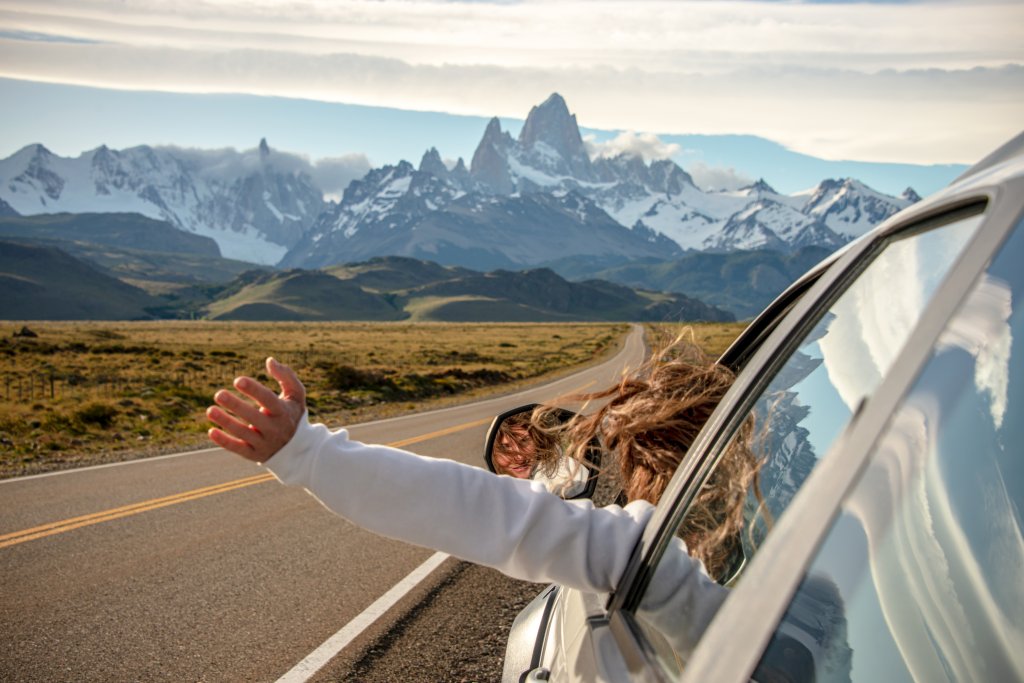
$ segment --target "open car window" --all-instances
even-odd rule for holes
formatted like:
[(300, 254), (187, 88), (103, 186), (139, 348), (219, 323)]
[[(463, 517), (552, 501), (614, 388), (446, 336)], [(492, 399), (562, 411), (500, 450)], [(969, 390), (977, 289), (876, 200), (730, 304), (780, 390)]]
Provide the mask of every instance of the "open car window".
[[(726, 559), (708, 561), (710, 575), (722, 585), (732, 585), (743, 578), (743, 571), (816, 464), (851, 419), (861, 402), (870, 396), (890, 368), (942, 280), (981, 223), (982, 210), (919, 230), (900, 233), (881, 246), (873, 260), (851, 280), (823, 315), (807, 331), (750, 403), (746, 413), (730, 423), (734, 435), (712, 455), (716, 464), (707, 470), (704, 480), (692, 485), (701, 487), (683, 515), (675, 536), (685, 539), (698, 538), (697, 523), (705, 512), (715, 517), (716, 491), (721, 490), (729, 462), (755, 461), (760, 464), (747, 492), (740, 525), (718, 547)], [(647, 640), (650, 657), (659, 663), (670, 679), (677, 676), (699, 634), (692, 633), (687, 615), (663, 614), (666, 605), (678, 605), (680, 601), (665, 601), (665, 582), (674, 580), (659, 565), (631, 618)], [(669, 543), (659, 562), (667, 567), (682, 544)]]

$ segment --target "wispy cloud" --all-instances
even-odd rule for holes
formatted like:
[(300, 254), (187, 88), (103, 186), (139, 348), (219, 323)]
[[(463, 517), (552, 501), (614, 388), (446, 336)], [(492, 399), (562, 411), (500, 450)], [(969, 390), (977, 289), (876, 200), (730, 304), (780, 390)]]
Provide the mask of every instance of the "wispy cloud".
[(705, 190), (713, 190), (724, 191), (741, 189), (754, 183), (754, 179), (730, 167), (714, 167), (699, 161), (689, 165), (688, 171), (697, 186)]
[(613, 157), (624, 154), (628, 156), (638, 156), (647, 161), (666, 159), (678, 154), (681, 150), (678, 144), (664, 142), (657, 136), (651, 133), (637, 133), (630, 131), (626, 131), (605, 142), (597, 142), (591, 137), (584, 140), (588, 153), (592, 158), (603, 157)]
[[(1024, 4), (1000, 2), (841, 3), (742, 1), (713, 2), (538, 0), (517, 2), (320, 0), (210, 0), (204, 4), (179, 0), (51, 0), (46, 3), (0, 0), (0, 76), (113, 87), (198, 92), (243, 92), (482, 115), (520, 116), (554, 90), (563, 94), (586, 126), (638, 131), (761, 134), (807, 152), (831, 157), (940, 162), (972, 160), (1015, 132), (1024, 118), (1024, 53)], [(18, 35), (61, 36), (65, 41), (23, 40)]]

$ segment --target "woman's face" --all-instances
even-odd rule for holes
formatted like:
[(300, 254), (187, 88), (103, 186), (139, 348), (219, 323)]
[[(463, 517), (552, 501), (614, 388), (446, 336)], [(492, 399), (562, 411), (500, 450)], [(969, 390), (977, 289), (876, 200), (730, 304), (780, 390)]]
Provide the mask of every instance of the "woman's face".
[(498, 473), (510, 475), (517, 478), (528, 479), (532, 473), (536, 455), (535, 448), (531, 448), (532, 444), (526, 438), (525, 443), (519, 442), (508, 434), (502, 434), (496, 439), (492, 456), (492, 461)]

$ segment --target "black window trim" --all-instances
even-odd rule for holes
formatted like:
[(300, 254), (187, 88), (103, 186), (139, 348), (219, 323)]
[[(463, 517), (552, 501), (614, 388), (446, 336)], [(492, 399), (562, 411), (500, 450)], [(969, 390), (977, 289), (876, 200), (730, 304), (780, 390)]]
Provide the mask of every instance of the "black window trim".
[[(923, 349), (930, 350), (933, 339), (960, 302), (960, 297), (978, 273), (1016, 221), (1016, 201), (999, 202), (999, 198), (1024, 192), (1024, 179), (1018, 177), (997, 188), (981, 182), (958, 193), (943, 193), (905, 212), (843, 251), (839, 258), (825, 262), (796, 284), (802, 290), (778, 307), (773, 303), (758, 320), (771, 314), (750, 340), (760, 346), (749, 356), (748, 367), (700, 435), (667, 489), (664, 500), (672, 502), (659, 506), (648, 525), (617, 590), (608, 601), (609, 627), (626, 661), (662, 672), (628, 610), (634, 607), (660, 553), (659, 543), (666, 543), (683, 512), (687, 486), (708, 462), (706, 454), (714, 454), (724, 438), (731, 436), (736, 416), (743, 407), (738, 397), (756, 395), (757, 383), (766, 382), (808, 329), (866, 265), (864, 256), (867, 251), (880, 249), (894, 235), (923, 229), (939, 220), (944, 223), (956, 212), (974, 213), (979, 205), (988, 205), (983, 224), (940, 288), (896, 362), (903, 372), (892, 372), (875, 393), (901, 398), (911, 381), (907, 374), (913, 360), (914, 377), (924, 359)], [(788, 590), (761, 590), (756, 613), (748, 600), (731, 600), (725, 605), (745, 603), (746, 614), (758, 613), (758, 620), (745, 620), (752, 635), (738, 639), (734, 626), (741, 615), (725, 616), (716, 630), (713, 622), (684, 675), (684, 680), (747, 680), (825, 531), (839, 500), (805, 495), (810, 501), (801, 506), (815, 508), (821, 530), (805, 539), (813, 546), (807, 552), (793, 553), (788, 538), (796, 529), (782, 536), (778, 527), (758, 555), (763, 560), (752, 563), (747, 575), (757, 566), (778, 568), (775, 572), (762, 568), (758, 573), (772, 575), (772, 583), (756, 580), (746, 581), (752, 600), (758, 593), (755, 584), (762, 587), (787, 579)], [(832, 447), (839, 448), (852, 439), (875, 434), (888, 414), (878, 400), (868, 416), (858, 415)], [(722, 656), (729, 644), (743, 643), (738, 652), (757, 653), (753, 660)], [(838, 484), (851, 484), (855, 473), (849, 473)], [(859, 457), (864, 458), (869, 445), (861, 445)], [(1001, 224), (1001, 229), (985, 229), (988, 224)], [(753, 635), (761, 646), (751, 649)], [(733, 358), (742, 358), (746, 350), (740, 349)], [(731, 676), (737, 669), (746, 673)], [(767, 618), (766, 608), (775, 616)], [(655, 680), (665, 680), (659, 672)]]

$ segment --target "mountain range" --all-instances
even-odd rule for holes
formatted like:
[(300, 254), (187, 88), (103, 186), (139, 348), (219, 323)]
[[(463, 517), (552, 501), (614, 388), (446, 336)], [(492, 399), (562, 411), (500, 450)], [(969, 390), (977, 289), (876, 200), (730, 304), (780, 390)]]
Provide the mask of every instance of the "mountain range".
[(328, 201), (307, 172), (294, 163), (294, 155), (278, 154), (263, 139), (254, 150), (213, 154), (175, 148), (141, 146), (119, 151), (102, 146), (72, 159), (54, 155), (41, 144), (31, 145), (0, 162), (0, 213), (136, 212), (215, 241), (221, 255), (238, 260), (290, 268), (317, 268), (393, 254), (479, 269), (534, 267), (568, 256), (621, 265), (639, 259), (679, 257), (691, 251), (722, 252), (767, 248), (789, 253), (807, 245), (835, 249), (918, 198), (911, 189), (898, 198), (876, 192), (854, 179), (827, 179), (806, 192), (783, 196), (763, 180), (736, 192), (703, 192), (683, 169), (669, 159), (646, 162), (638, 156), (591, 157), (565, 101), (556, 93), (530, 111), (517, 139), (504, 132), (497, 117), (489, 123), (468, 166), (462, 159), (447, 166), (436, 149), (427, 150), (417, 168), (407, 162), (377, 168), (350, 184), (339, 201)]

